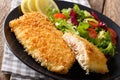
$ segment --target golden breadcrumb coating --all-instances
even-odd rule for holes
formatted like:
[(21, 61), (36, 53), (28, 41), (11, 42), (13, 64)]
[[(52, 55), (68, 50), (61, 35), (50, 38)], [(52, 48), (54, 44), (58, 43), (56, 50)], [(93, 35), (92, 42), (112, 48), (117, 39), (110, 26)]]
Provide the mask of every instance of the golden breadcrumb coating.
[(53, 72), (60, 73), (60, 74), (64, 74), (68, 72), (70, 68), (73, 64), (75, 60), (74, 54), (63, 39), (62, 40), (63, 33), (55, 28), (55, 27), (52, 22), (47, 19), (47, 18), (43, 16), (38, 12), (31, 12), (33, 13), (29, 13), (25, 14), (17, 19), (10, 21), (9, 26), (11, 27), (11, 31), (13, 31), (15, 33), (16, 37), (20, 43), (24, 46), (25, 49), (28, 53), (30, 55), (37, 61), (41, 63), (41, 66), (43, 66), (47, 68), (49, 70)]
[(85, 39), (79, 36), (71, 34), (72, 33), (65, 33), (63, 36), (64, 39), (73, 51), (74, 51), (75, 55), (76, 58), (78, 62), (85, 71), (86, 69), (87, 75), (89, 72), (90, 71), (98, 73), (102, 73), (103, 74), (109, 71), (107, 67), (107, 60), (103, 53), (95, 46), (91, 43)]

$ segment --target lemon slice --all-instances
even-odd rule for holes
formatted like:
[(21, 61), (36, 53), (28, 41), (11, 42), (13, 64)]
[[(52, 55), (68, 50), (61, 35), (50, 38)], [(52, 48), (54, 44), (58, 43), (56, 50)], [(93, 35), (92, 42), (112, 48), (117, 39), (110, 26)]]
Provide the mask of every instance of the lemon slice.
[(35, 1), (37, 0), (28, 0), (28, 7), (31, 12), (36, 11), (37, 11), (35, 4)]
[(48, 8), (53, 8), (58, 9), (58, 7), (54, 1), (52, 0), (36, 0), (36, 7), (38, 11), (43, 13), (43, 14), (47, 16), (48, 10), (47, 12)]
[(30, 12), (29, 8), (28, 7), (28, 0), (22, 0), (21, 5), (21, 9), (24, 14)]

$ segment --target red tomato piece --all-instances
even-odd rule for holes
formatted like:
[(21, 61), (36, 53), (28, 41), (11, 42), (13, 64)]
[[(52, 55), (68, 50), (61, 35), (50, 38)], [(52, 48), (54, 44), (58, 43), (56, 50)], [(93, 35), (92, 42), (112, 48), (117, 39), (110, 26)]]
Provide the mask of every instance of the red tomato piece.
[(96, 33), (95, 29), (91, 28), (88, 28), (87, 30), (90, 37), (92, 38), (96, 38), (97, 36), (97, 31)]
[(117, 35), (115, 31), (111, 28), (107, 28), (107, 29), (110, 33), (111, 38), (114, 45), (116, 45), (116, 39)]
[(57, 13), (53, 15), (54, 17), (54, 18), (58, 19), (59, 18), (66, 19), (66, 16), (64, 14), (60, 13)]
[(97, 28), (98, 26), (98, 24), (90, 21), (88, 22), (92, 27), (93, 28)]

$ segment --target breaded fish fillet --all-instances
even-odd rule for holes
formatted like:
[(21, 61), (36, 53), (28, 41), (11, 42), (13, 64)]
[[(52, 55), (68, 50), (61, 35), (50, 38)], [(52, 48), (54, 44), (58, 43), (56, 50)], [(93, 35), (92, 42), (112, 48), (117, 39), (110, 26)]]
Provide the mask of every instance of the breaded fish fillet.
[(12, 31), (15, 33), (16, 37), (20, 43), (24, 46), (25, 49), (28, 53), (30, 55), (37, 61), (41, 63), (41, 66), (43, 66), (47, 68), (49, 70), (53, 72), (60, 73), (60, 74), (64, 74), (68, 72), (70, 68), (73, 64), (75, 60), (74, 53), (72, 51), (63, 39), (63, 37), (62, 39), (63, 34), (62, 32), (56, 29), (52, 22), (47, 19), (47, 18), (43, 16), (38, 12), (32, 12), (34, 13), (29, 13), (22, 16), (18, 19), (17, 19), (10, 21), (9, 25)]
[(75, 54), (75, 56), (78, 62), (85, 71), (86, 69), (86, 71), (88, 75), (89, 71), (96, 72), (96, 73), (100, 73), (104, 74), (104, 73), (108, 72), (107, 63), (106, 65), (107, 61), (107, 60), (103, 53), (95, 46), (91, 43), (85, 39), (76, 35), (74, 35), (70, 33), (65, 33), (63, 36), (64, 39), (73, 51)]

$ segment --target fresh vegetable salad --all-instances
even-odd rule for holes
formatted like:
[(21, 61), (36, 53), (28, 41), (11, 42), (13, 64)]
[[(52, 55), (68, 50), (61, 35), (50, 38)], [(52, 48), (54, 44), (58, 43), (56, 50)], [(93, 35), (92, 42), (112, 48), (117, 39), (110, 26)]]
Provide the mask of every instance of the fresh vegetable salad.
[(86, 39), (92, 43), (100, 49), (105, 55), (114, 56), (116, 43), (116, 33), (113, 29), (108, 27), (105, 23), (101, 21), (95, 13), (96, 12), (91, 12), (91, 13), (85, 10), (81, 10), (78, 5), (74, 5), (73, 8), (63, 9), (60, 11), (56, 9), (48, 9), (48, 16), (51, 21), (55, 24), (56, 28), (60, 30), (64, 33), (66, 32), (70, 32), (74, 34), (78, 35)]

